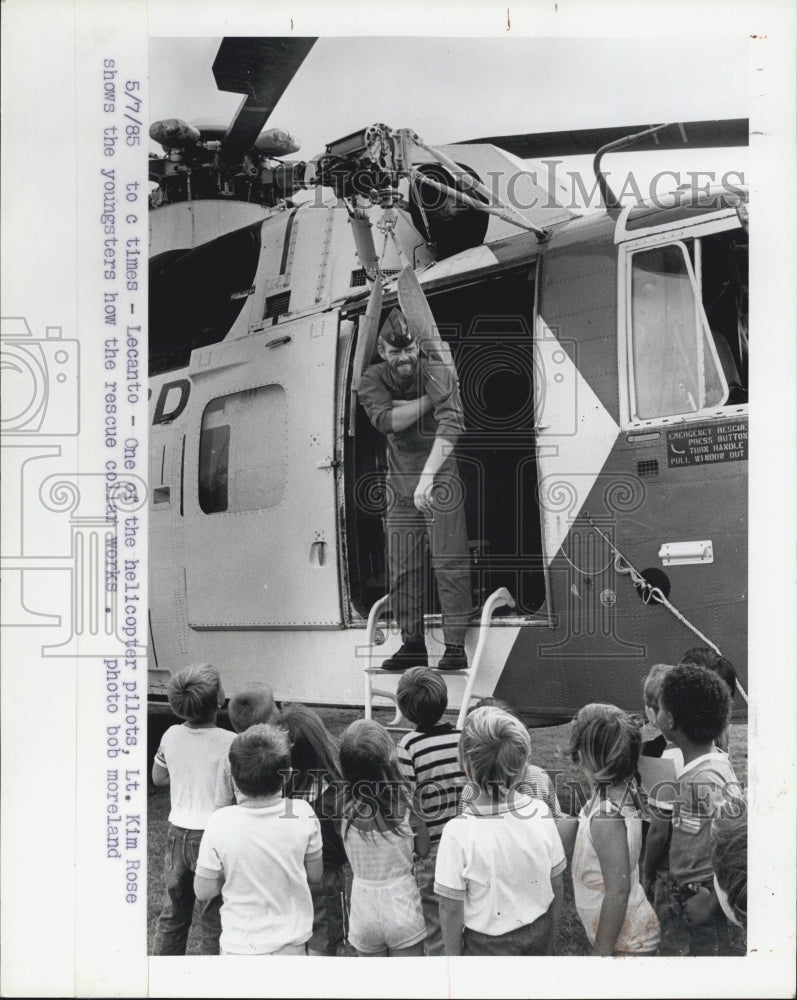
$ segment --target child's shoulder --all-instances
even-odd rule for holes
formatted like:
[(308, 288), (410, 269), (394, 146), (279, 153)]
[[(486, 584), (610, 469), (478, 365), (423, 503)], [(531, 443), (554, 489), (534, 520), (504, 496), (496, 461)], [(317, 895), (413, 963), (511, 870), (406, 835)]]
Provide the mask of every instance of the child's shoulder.
[(738, 780), (728, 755), (720, 750), (715, 750), (700, 759), (694, 766), (687, 766), (681, 773), (681, 782), (690, 784), (699, 783), (708, 783), (721, 784), (732, 783)]
[(195, 727), (183, 723), (168, 727), (161, 740), (161, 745), (167, 750), (172, 750), (178, 753), (187, 753), (191, 755), (211, 756), (215, 759), (227, 750), (235, 737), (233, 732), (214, 726), (207, 726)]

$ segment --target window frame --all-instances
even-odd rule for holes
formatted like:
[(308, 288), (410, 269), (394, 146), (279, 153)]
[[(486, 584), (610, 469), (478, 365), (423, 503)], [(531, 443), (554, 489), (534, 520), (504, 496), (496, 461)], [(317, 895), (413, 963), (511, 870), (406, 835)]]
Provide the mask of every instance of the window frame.
[(637, 252), (679, 243), (686, 258), (690, 278), (698, 307), (698, 316), (725, 390), (727, 401), (728, 385), (711, 334), (702, 299), (702, 289), (699, 285), (687, 246), (688, 242), (713, 234), (742, 228), (737, 215), (725, 212), (722, 217), (698, 224), (682, 225), (620, 243), (618, 247), (618, 367), (620, 430), (636, 430), (643, 428), (666, 426), (688, 422), (699, 422), (711, 417), (726, 417), (731, 413), (747, 413), (748, 404), (734, 404), (723, 402), (688, 413), (642, 418), (635, 415), (635, 398), (632, 329), (632, 290), (633, 258)]
[[(199, 433), (196, 476), (196, 496), (198, 509), (203, 516), (226, 515), (235, 515), (243, 513), (266, 511), (279, 507), (284, 500), (288, 482), (289, 471), (286, 458), (282, 466), (283, 478), (278, 500), (265, 506), (251, 507), (230, 506), (231, 499), (230, 458), (233, 452), (234, 437), (232, 422), (205, 428), (205, 419), (209, 409), (220, 400), (225, 400), (248, 393), (257, 393), (262, 390), (278, 390), (283, 402), (283, 411), (287, 405), (287, 396), (284, 385), (276, 380), (252, 386), (249, 386), (214, 396), (208, 400), (203, 407), (199, 422)], [(203, 501), (203, 470), (201, 459), (203, 452), (203, 436), (206, 431), (218, 430), (228, 426), (230, 430), (227, 445), (227, 505), (225, 509), (215, 509), (207, 510)], [(271, 462), (257, 467), (265, 469), (271, 467)]]

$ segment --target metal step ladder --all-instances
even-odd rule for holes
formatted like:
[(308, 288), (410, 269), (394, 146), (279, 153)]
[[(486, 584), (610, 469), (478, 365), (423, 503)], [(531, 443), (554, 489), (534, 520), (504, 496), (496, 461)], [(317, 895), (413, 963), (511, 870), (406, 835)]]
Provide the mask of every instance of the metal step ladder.
[[(455, 678), (464, 680), (464, 689), (456, 724), (456, 729), (461, 729), (471, 702), (483, 696), (473, 694), (483, 653), (487, 640), (490, 622), (495, 609), (506, 606), (513, 608), (517, 605), (507, 588), (501, 587), (492, 593), (485, 602), (481, 614), (477, 644), (469, 667), (464, 670), (440, 671), (440, 675), (448, 681)], [(385, 595), (372, 606), (368, 618), (366, 632), (367, 664), (364, 670), (365, 688), (365, 719), (372, 719), (373, 700), (374, 696), (385, 698), (396, 705), (394, 720), (387, 724), (388, 729), (412, 729), (407, 725), (401, 726), (403, 718), (396, 699), (396, 691), (375, 687), (373, 681), (376, 676), (396, 678), (396, 687), (403, 671), (390, 671), (374, 665), (374, 639), (381, 612), (389, 601), (389, 595)]]

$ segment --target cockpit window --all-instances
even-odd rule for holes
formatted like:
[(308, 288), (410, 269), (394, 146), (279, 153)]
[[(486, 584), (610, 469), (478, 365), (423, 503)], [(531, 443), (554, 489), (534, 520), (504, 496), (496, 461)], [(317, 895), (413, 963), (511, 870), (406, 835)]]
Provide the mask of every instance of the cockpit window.
[(729, 397), (729, 386), (715, 341), (705, 316), (693, 262), (685, 244), (679, 242), (636, 252), (632, 258), (630, 316), (631, 418), (641, 420), (688, 414), (723, 405)]

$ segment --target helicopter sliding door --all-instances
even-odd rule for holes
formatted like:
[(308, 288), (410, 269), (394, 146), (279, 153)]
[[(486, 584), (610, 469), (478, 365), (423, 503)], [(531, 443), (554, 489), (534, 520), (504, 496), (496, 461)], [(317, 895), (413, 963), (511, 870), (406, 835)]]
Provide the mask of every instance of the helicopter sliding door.
[(249, 337), (214, 345), (192, 355), (192, 407), (195, 418), (186, 446), (186, 580), (189, 626), (199, 629), (324, 628), (341, 625), (338, 577), (335, 505), (334, 419), (335, 359), (339, 317), (333, 312), (285, 323)]

